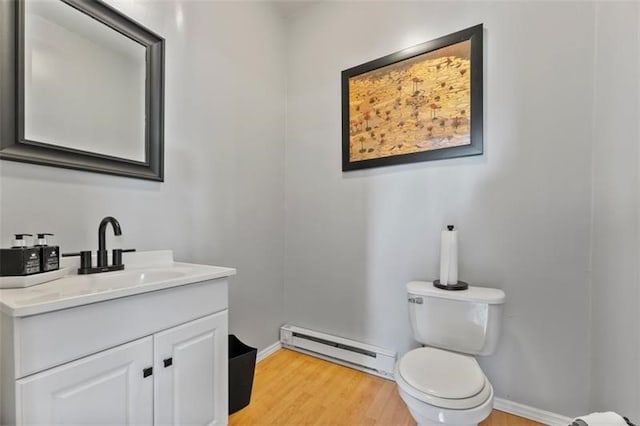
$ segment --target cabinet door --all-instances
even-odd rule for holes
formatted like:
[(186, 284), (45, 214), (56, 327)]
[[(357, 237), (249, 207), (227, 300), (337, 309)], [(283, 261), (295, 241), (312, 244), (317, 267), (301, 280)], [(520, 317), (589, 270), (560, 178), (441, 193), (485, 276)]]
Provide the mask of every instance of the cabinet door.
[(155, 397), (154, 412), (156, 425), (223, 425), (227, 423), (228, 409), (228, 361), (227, 310), (196, 320), (154, 335)]
[(151, 425), (153, 421), (153, 376), (144, 377), (143, 370), (153, 365), (153, 346), (152, 337), (147, 337), (142, 339), (35, 374), (17, 381), (16, 388), (17, 423), (24, 425), (34, 424), (79, 425), (105, 424), (116, 425)]

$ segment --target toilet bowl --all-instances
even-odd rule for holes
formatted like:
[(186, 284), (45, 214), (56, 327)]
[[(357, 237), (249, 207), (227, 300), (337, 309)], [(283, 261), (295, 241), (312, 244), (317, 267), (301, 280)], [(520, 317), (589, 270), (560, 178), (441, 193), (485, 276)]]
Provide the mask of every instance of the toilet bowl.
[(476, 360), (474, 355), (489, 355), (494, 352), (499, 338), (505, 294), (502, 290), (472, 286), (462, 291), (449, 291), (436, 288), (429, 282), (412, 282), (407, 285), (410, 323), (415, 340), (426, 346), (408, 351), (395, 365), (394, 374), (399, 393), (416, 422), (423, 426), (475, 426), (489, 416), (493, 408), (494, 390)]
[(411, 350), (396, 363), (394, 374), (400, 395), (416, 422), (422, 426), (450, 425), (461, 426), (476, 425), (490, 415), (493, 405), (493, 389), (473, 357), (430, 347)]

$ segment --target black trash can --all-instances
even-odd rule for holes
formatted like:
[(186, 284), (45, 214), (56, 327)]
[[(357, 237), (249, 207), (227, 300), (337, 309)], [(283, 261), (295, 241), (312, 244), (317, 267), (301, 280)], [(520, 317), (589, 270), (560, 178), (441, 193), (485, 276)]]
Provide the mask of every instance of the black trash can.
[(257, 349), (249, 346), (240, 341), (235, 335), (228, 335), (228, 341), (229, 363), (229, 415), (247, 406), (250, 402), (253, 381), (256, 361)]

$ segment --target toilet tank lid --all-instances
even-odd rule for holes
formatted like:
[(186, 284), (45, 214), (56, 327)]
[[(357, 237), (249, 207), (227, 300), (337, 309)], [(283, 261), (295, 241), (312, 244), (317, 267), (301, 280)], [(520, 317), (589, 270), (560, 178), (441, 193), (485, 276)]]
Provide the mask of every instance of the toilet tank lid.
[(408, 293), (414, 295), (443, 298), (447, 299), (492, 304), (502, 304), (505, 300), (505, 294), (503, 290), (494, 288), (481, 287), (471, 286), (466, 290), (453, 291), (441, 289), (434, 287), (432, 282), (418, 281), (413, 281), (406, 285)]

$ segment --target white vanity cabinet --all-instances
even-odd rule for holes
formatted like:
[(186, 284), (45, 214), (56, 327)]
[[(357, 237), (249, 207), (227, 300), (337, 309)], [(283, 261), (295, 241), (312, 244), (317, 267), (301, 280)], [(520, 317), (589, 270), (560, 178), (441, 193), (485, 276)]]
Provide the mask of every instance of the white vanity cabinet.
[[(219, 268), (218, 272), (191, 277), (196, 282), (146, 283), (140, 291), (113, 291), (114, 275), (93, 279), (93, 291), (86, 293), (88, 298), (73, 296), (74, 302), (36, 304), (51, 287), (62, 294), (66, 284), (53, 282), (47, 287), (0, 291), (0, 424), (88, 425), (93, 424), (128, 425), (226, 425), (228, 415), (228, 285), (226, 277), (235, 274), (235, 269)], [(109, 290), (96, 300), (96, 284), (108, 281)]]
[(216, 425), (226, 424), (226, 400), (227, 324), (227, 312), (223, 311), (117, 347), (17, 380), (16, 385), (16, 400), (19, 414), (17, 424), (85, 425), (89, 424), (134, 425)]

